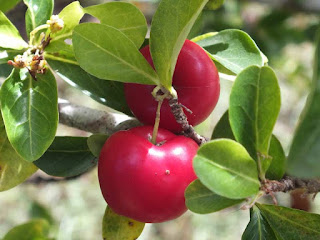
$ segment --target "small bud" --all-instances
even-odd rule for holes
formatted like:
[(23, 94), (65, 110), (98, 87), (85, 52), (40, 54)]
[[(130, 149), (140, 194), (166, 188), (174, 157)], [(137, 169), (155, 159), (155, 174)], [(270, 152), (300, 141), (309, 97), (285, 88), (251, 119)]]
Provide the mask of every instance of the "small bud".
[(45, 60), (41, 60), (39, 63), (39, 69), (38, 70), (44, 69), (46, 67), (47, 63), (47, 61)]
[(50, 31), (53, 33), (55, 33), (61, 30), (61, 28), (62, 30), (64, 26), (64, 22), (61, 18), (60, 19), (58, 15), (53, 15), (49, 18), (51, 19), (47, 21), (47, 24), (50, 25)]
[(21, 55), (16, 55), (18, 56), (15, 56), (13, 61), (11, 60), (8, 61), (8, 64), (11, 65), (16, 68), (23, 68), (27, 66), (25, 58)]
[(33, 59), (33, 61), (31, 61), (30, 66), (30, 70), (34, 72), (41, 72), (43, 68), (44, 69), (45, 68), (47, 64), (46, 60), (38, 59)]

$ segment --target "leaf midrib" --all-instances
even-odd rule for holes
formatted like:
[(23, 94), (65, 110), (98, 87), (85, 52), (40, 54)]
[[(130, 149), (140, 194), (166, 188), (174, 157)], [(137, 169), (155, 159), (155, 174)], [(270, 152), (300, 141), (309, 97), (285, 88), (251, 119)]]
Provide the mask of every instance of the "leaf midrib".
[(237, 172), (232, 169), (226, 167), (216, 163), (212, 161), (207, 159), (206, 157), (200, 155), (196, 156), (198, 157), (212, 165), (220, 169), (228, 171), (233, 174), (236, 175), (237, 175), (243, 178), (244, 179), (246, 179), (259, 185), (260, 185), (260, 182), (259, 181), (242, 174)]
[(202, 198), (210, 197), (215, 195), (217, 194), (211, 193), (205, 193), (207, 194), (203, 194), (192, 197), (187, 197), (187, 200), (192, 200)]
[(33, 156), (32, 139), (32, 134), (31, 117), (31, 109), (32, 101), (30, 89), (32, 89), (32, 83), (33, 79), (29, 76), (28, 78), (29, 82), (28, 89), (29, 87), (28, 94), (28, 103), (29, 101), (28, 110), (28, 117), (29, 133), (30, 139), (29, 143), (30, 151), (30, 155)]
[(32, 0), (30, 1), (31, 5), (31, 8), (29, 2), (25, 1), (26, 4), (29, 10), (31, 16), (32, 28), (34, 29), (36, 26), (35, 20), (35, 16), (32, 8), (32, 3), (33, 1)]
[[(274, 211), (272, 211), (267, 208), (263, 208), (263, 210), (264, 210), (274, 215), (275, 215), (281, 219), (290, 223), (293, 225), (295, 225), (308, 230), (312, 232), (320, 234), (320, 230), (319, 232), (311, 228), (309, 228), (305, 225), (302, 225), (296, 222), (291, 220), (288, 218), (283, 217), (283, 215), (281, 215)], [(263, 215), (267, 218), (264, 214)]]
[(68, 63), (79, 66), (79, 64), (75, 61), (65, 58), (58, 57), (50, 54), (48, 53), (46, 53), (45, 56), (45, 58), (50, 59), (56, 61), (58, 61)]
[[(99, 49), (100, 49), (107, 54), (111, 55), (113, 57), (123, 63), (123, 64), (128, 66), (136, 72), (139, 73), (144, 76), (148, 79), (152, 81), (154, 84), (158, 84), (158, 79), (153, 78), (152, 76), (143, 71), (142, 71), (138, 68), (125, 61), (117, 56), (108, 51), (92, 41), (81, 34), (75, 31), (74, 30), (74, 34), (77, 35), (92, 44)], [(132, 43), (133, 45), (133, 42)]]
[[(261, 69), (259, 69), (259, 75), (257, 80), (256, 93), (256, 97), (255, 106), (256, 104), (255, 111), (255, 120), (254, 124), (255, 124), (256, 137), (255, 150), (257, 151), (261, 151), (261, 149), (258, 149), (259, 143), (259, 128), (258, 124), (259, 114), (259, 110), (260, 94), (259, 94), (261, 75)], [(257, 161), (261, 161), (259, 155)]]

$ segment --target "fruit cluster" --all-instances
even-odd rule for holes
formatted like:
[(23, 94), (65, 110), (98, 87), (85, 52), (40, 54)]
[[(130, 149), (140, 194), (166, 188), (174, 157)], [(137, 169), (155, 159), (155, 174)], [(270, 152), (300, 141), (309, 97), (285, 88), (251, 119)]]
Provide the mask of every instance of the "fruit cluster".
[[(102, 193), (109, 206), (118, 214), (143, 222), (162, 222), (177, 218), (186, 211), (184, 192), (186, 188), (196, 177), (192, 167), (192, 161), (199, 147), (192, 139), (172, 133), (181, 131), (181, 127), (174, 118), (167, 100), (162, 103), (160, 127), (157, 134), (156, 144), (150, 143), (153, 129), (150, 125), (154, 124), (158, 104), (151, 93), (155, 86), (127, 83), (125, 87), (125, 94), (127, 102), (132, 112), (142, 123), (149, 125), (118, 132), (111, 136), (104, 145), (101, 152), (98, 167), (99, 180)], [(206, 119), (215, 107), (219, 97), (220, 89), (218, 72), (213, 62), (202, 48), (193, 42), (186, 40), (179, 54), (174, 72), (172, 84), (178, 95), (178, 101), (190, 111), (185, 111), (190, 125), (197, 125)], [(154, 66), (148, 45), (140, 50), (151, 66)]]

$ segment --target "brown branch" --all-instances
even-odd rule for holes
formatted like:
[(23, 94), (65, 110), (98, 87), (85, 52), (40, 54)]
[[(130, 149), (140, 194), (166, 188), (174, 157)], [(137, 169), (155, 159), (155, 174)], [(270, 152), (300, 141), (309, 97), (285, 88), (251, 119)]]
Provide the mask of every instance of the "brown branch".
[(306, 194), (315, 194), (319, 192), (320, 192), (320, 179), (301, 179), (289, 176), (285, 177), (279, 181), (273, 180), (265, 180), (262, 185), (261, 190), (265, 192), (267, 194), (271, 194), (277, 192), (288, 192), (297, 189), (304, 189)]
[(179, 104), (178, 99), (174, 98), (170, 98), (172, 99), (169, 99), (169, 105), (174, 116), (178, 124), (179, 123), (180, 124), (183, 130), (184, 135), (194, 140), (198, 145), (202, 145), (204, 143), (208, 141), (206, 138), (198, 134), (194, 129), (192, 125), (190, 125), (184, 112), (181, 104)]
[(126, 115), (118, 113), (97, 110), (73, 104), (68, 102), (64, 100), (59, 99), (59, 123), (88, 132), (95, 133), (101, 133), (110, 135), (120, 130), (125, 130), (134, 127), (142, 125), (137, 119), (131, 118)]

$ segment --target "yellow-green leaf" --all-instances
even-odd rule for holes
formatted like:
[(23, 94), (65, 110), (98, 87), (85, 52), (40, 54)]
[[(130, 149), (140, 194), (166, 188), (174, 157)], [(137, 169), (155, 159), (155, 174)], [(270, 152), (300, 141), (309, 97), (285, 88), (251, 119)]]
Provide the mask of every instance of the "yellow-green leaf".
[(143, 230), (145, 223), (139, 222), (123, 216), (121, 216), (112, 211), (111, 207), (107, 207), (103, 220), (102, 229), (103, 240), (130, 240), (137, 239), (141, 234)]
[(15, 49), (19, 50), (20, 49), (27, 48), (28, 44), (23, 40), (20, 34), (13, 24), (11, 22), (5, 15), (4, 13), (0, 11), (0, 47), (5, 48)]
[(12, 188), (23, 182), (35, 172), (39, 169), (32, 163), (26, 161), (20, 156), (19, 156), (11, 145), (7, 137), (4, 125), (0, 115), (0, 191), (4, 191)]

